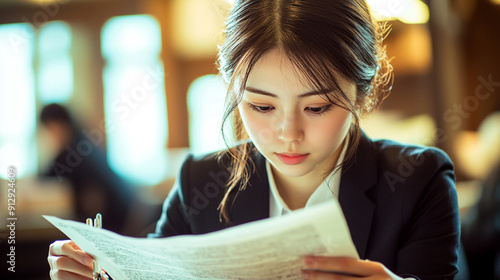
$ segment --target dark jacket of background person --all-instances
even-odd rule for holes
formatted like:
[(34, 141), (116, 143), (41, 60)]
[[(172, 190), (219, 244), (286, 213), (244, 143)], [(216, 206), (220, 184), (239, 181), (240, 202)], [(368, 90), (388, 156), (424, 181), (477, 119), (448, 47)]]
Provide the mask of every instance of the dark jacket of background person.
[(50, 166), (42, 175), (49, 176), (55, 176), (61, 180), (68, 180), (73, 190), (75, 206), (75, 217), (77, 221), (83, 222), (89, 217), (93, 218), (98, 213), (103, 214), (103, 228), (121, 233), (132, 205), (134, 193), (132, 186), (116, 174), (109, 166), (105, 152), (83, 133), (84, 130), (79, 128), (62, 106), (55, 104), (47, 105), (42, 111), (41, 116), (42, 123), (51, 121), (66, 122), (70, 131), (70, 140), (59, 152)]
[(482, 193), (478, 202), (463, 220), (462, 229), (462, 241), (468, 262), (471, 279), (500, 279), (500, 162), (494, 167), (485, 181), (482, 184)]
[[(416, 276), (422, 279), (453, 279), (457, 271), (457, 253), (460, 231), (457, 197), (455, 188), (453, 166), (448, 156), (438, 149), (431, 148), (401, 145), (391, 141), (373, 141), (362, 135), (354, 162), (347, 170), (343, 170), (339, 194), (339, 200), (360, 258), (381, 262), (389, 269), (402, 276)], [(225, 192), (225, 185), (229, 177), (229, 171), (213, 155), (197, 158), (190, 156), (184, 163), (176, 184), (164, 204), (163, 213), (157, 225), (156, 232), (149, 237), (160, 237), (184, 234), (197, 234), (211, 232), (230, 226), (219, 221), (218, 206)], [(256, 151), (250, 156), (255, 164), (255, 171), (252, 175), (248, 187), (236, 195), (236, 191), (231, 193), (229, 201), (233, 201), (230, 214), (232, 225), (237, 225), (269, 217), (269, 186), (264, 157)]]

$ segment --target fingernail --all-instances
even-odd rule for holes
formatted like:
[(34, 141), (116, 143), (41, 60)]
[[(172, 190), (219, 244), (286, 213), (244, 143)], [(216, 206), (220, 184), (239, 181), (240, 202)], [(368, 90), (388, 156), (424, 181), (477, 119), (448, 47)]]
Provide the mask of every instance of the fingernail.
[(313, 257), (305, 257), (304, 260), (305, 265), (309, 267), (311, 267), (315, 266), (316, 262), (315, 258)]
[(310, 275), (311, 274), (307, 271), (303, 271), (302, 270), (301, 275), (303, 279), (308, 279)]
[(83, 259), (83, 263), (88, 266), (89, 265), (91, 265), (93, 263), (93, 259), (88, 256), (84, 256)]

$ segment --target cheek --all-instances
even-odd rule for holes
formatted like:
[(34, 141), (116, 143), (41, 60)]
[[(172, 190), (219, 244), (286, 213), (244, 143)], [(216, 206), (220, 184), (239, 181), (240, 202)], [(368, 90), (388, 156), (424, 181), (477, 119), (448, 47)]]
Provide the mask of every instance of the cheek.
[(320, 125), (310, 126), (314, 127), (314, 131), (311, 131), (313, 135), (310, 135), (311, 139), (316, 142), (326, 142), (332, 144), (339, 144), (343, 141), (349, 130), (351, 123), (351, 113), (347, 112), (341, 112), (343, 113), (336, 114), (331, 118), (323, 120)]
[(244, 106), (240, 104), (239, 109), (240, 113), (243, 124), (250, 138), (254, 143), (259, 144), (264, 144), (271, 143), (274, 135), (272, 130), (270, 124), (269, 118), (261, 116), (257, 113), (252, 111), (248, 108), (244, 108)]

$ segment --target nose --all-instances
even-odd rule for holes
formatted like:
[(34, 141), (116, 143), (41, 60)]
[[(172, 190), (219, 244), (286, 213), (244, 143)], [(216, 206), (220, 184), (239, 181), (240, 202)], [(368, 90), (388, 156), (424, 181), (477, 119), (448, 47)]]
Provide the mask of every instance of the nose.
[(304, 133), (301, 122), (296, 116), (285, 116), (281, 122), (278, 133), (278, 137), (280, 141), (287, 143), (299, 142), (304, 139)]

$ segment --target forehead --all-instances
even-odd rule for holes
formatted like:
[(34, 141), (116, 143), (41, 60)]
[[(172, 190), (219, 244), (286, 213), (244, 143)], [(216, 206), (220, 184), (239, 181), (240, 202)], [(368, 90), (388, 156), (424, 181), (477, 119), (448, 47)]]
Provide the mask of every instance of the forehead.
[[(285, 93), (295, 95), (302, 94), (306, 92), (315, 91), (329, 92), (331, 93), (338, 92), (338, 88), (332, 80), (324, 81), (317, 77), (313, 77), (316, 70), (307, 71), (302, 70), (305, 66), (300, 68), (282, 51), (274, 49), (265, 53), (255, 64), (249, 74), (246, 86), (256, 88), (276, 94)], [(335, 74), (335, 79), (338, 83), (339, 88), (348, 95), (355, 94), (356, 90), (355, 84), (344, 79)]]
[(273, 50), (264, 54), (255, 64), (249, 74), (246, 86), (254, 87), (277, 94), (281, 92), (298, 92), (309, 89), (308, 88), (306, 76), (302, 72), (298, 71), (289, 58), (282, 54), (281, 51)]

